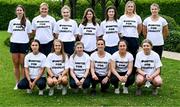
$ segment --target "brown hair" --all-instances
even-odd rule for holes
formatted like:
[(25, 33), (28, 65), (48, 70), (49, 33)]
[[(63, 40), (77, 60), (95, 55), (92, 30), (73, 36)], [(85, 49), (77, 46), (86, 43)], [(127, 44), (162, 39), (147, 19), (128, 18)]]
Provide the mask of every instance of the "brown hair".
[(105, 18), (106, 16), (106, 21), (110, 20), (109, 19), (108, 12), (110, 9), (113, 9), (115, 13), (114, 16), (114, 20), (117, 21), (117, 11), (115, 6), (109, 6), (106, 10), (105, 16), (106, 14)]
[(94, 10), (91, 8), (87, 8), (84, 12), (82, 23), (82, 25), (86, 26), (88, 21), (87, 17), (86, 16), (88, 12), (91, 12), (93, 14), (92, 21), (93, 25), (96, 26), (96, 19), (95, 21), (96, 18)]
[(142, 44), (147, 43), (151, 45), (152, 48), (153, 45), (151, 41), (152, 40), (146, 39), (145, 39), (143, 40), (141, 45), (144, 45)]
[(22, 8), (23, 12), (24, 12), (22, 17), (20, 21), (20, 24), (23, 29), (25, 29), (26, 25), (26, 20), (25, 9), (22, 5), (18, 5), (16, 8), (17, 10), (18, 7)]

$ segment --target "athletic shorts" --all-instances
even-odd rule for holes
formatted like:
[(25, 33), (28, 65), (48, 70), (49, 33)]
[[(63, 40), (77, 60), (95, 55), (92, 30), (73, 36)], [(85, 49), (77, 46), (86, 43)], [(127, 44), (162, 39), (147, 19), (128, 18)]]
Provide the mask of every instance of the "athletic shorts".
[(29, 52), (29, 43), (16, 43), (10, 42), (10, 52), (13, 53), (21, 53), (25, 54)]

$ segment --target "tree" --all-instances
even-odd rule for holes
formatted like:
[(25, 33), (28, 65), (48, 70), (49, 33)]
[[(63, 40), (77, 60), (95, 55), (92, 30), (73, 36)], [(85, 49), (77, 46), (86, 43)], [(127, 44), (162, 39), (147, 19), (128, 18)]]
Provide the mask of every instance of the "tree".
[(69, 0), (69, 1), (71, 8), (71, 17), (73, 20), (76, 16), (76, 8), (77, 0)]

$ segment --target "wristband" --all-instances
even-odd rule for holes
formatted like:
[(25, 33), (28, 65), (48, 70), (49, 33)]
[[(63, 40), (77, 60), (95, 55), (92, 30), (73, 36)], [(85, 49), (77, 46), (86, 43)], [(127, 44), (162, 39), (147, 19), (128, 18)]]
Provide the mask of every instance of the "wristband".
[(128, 78), (129, 74), (127, 72), (125, 76), (127, 76)]
[(109, 79), (111, 77), (107, 75), (106, 77)]
[(52, 76), (53, 79), (55, 76)]
[(146, 78), (147, 74), (146, 75), (145, 73), (144, 78)]
[(84, 75), (82, 78), (85, 79)]

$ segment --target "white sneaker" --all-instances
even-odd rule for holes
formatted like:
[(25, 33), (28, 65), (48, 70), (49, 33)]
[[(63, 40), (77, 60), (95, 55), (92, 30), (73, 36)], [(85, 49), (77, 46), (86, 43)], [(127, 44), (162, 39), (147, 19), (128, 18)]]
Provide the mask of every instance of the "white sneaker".
[(54, 94), (54, 88), (50, 88), (49, 91), (49, 96), (53, 96)]
[(27, 93), (30, 94), (32, 93), (32, 90), (31, 89), (27, 89)]
[(17, 82), (14, 88), (14, 90), (17, 90), (18, 88), (18, 84)]
[(57, 85), (57, 89), (60, 90), (64, 87), (61, 85)]
[(67, 93), (67, 87), (65, 86), (63, 86), (62, 91), (62, 95), (66, 95)]
[(115, 94), (120, 94), (120, 92), (119, 88), (116, 88), (114, 91)]
[(42, 96), (43, 94), (43, 90), (39, 90), (39, 95)]
[(148, 81), (146, 81), (145, 86), (147, 88), (149, 88), (151, 85), (152, 84)]
[(128, 87), (123, 86), (123, 94), (128, 94)]

